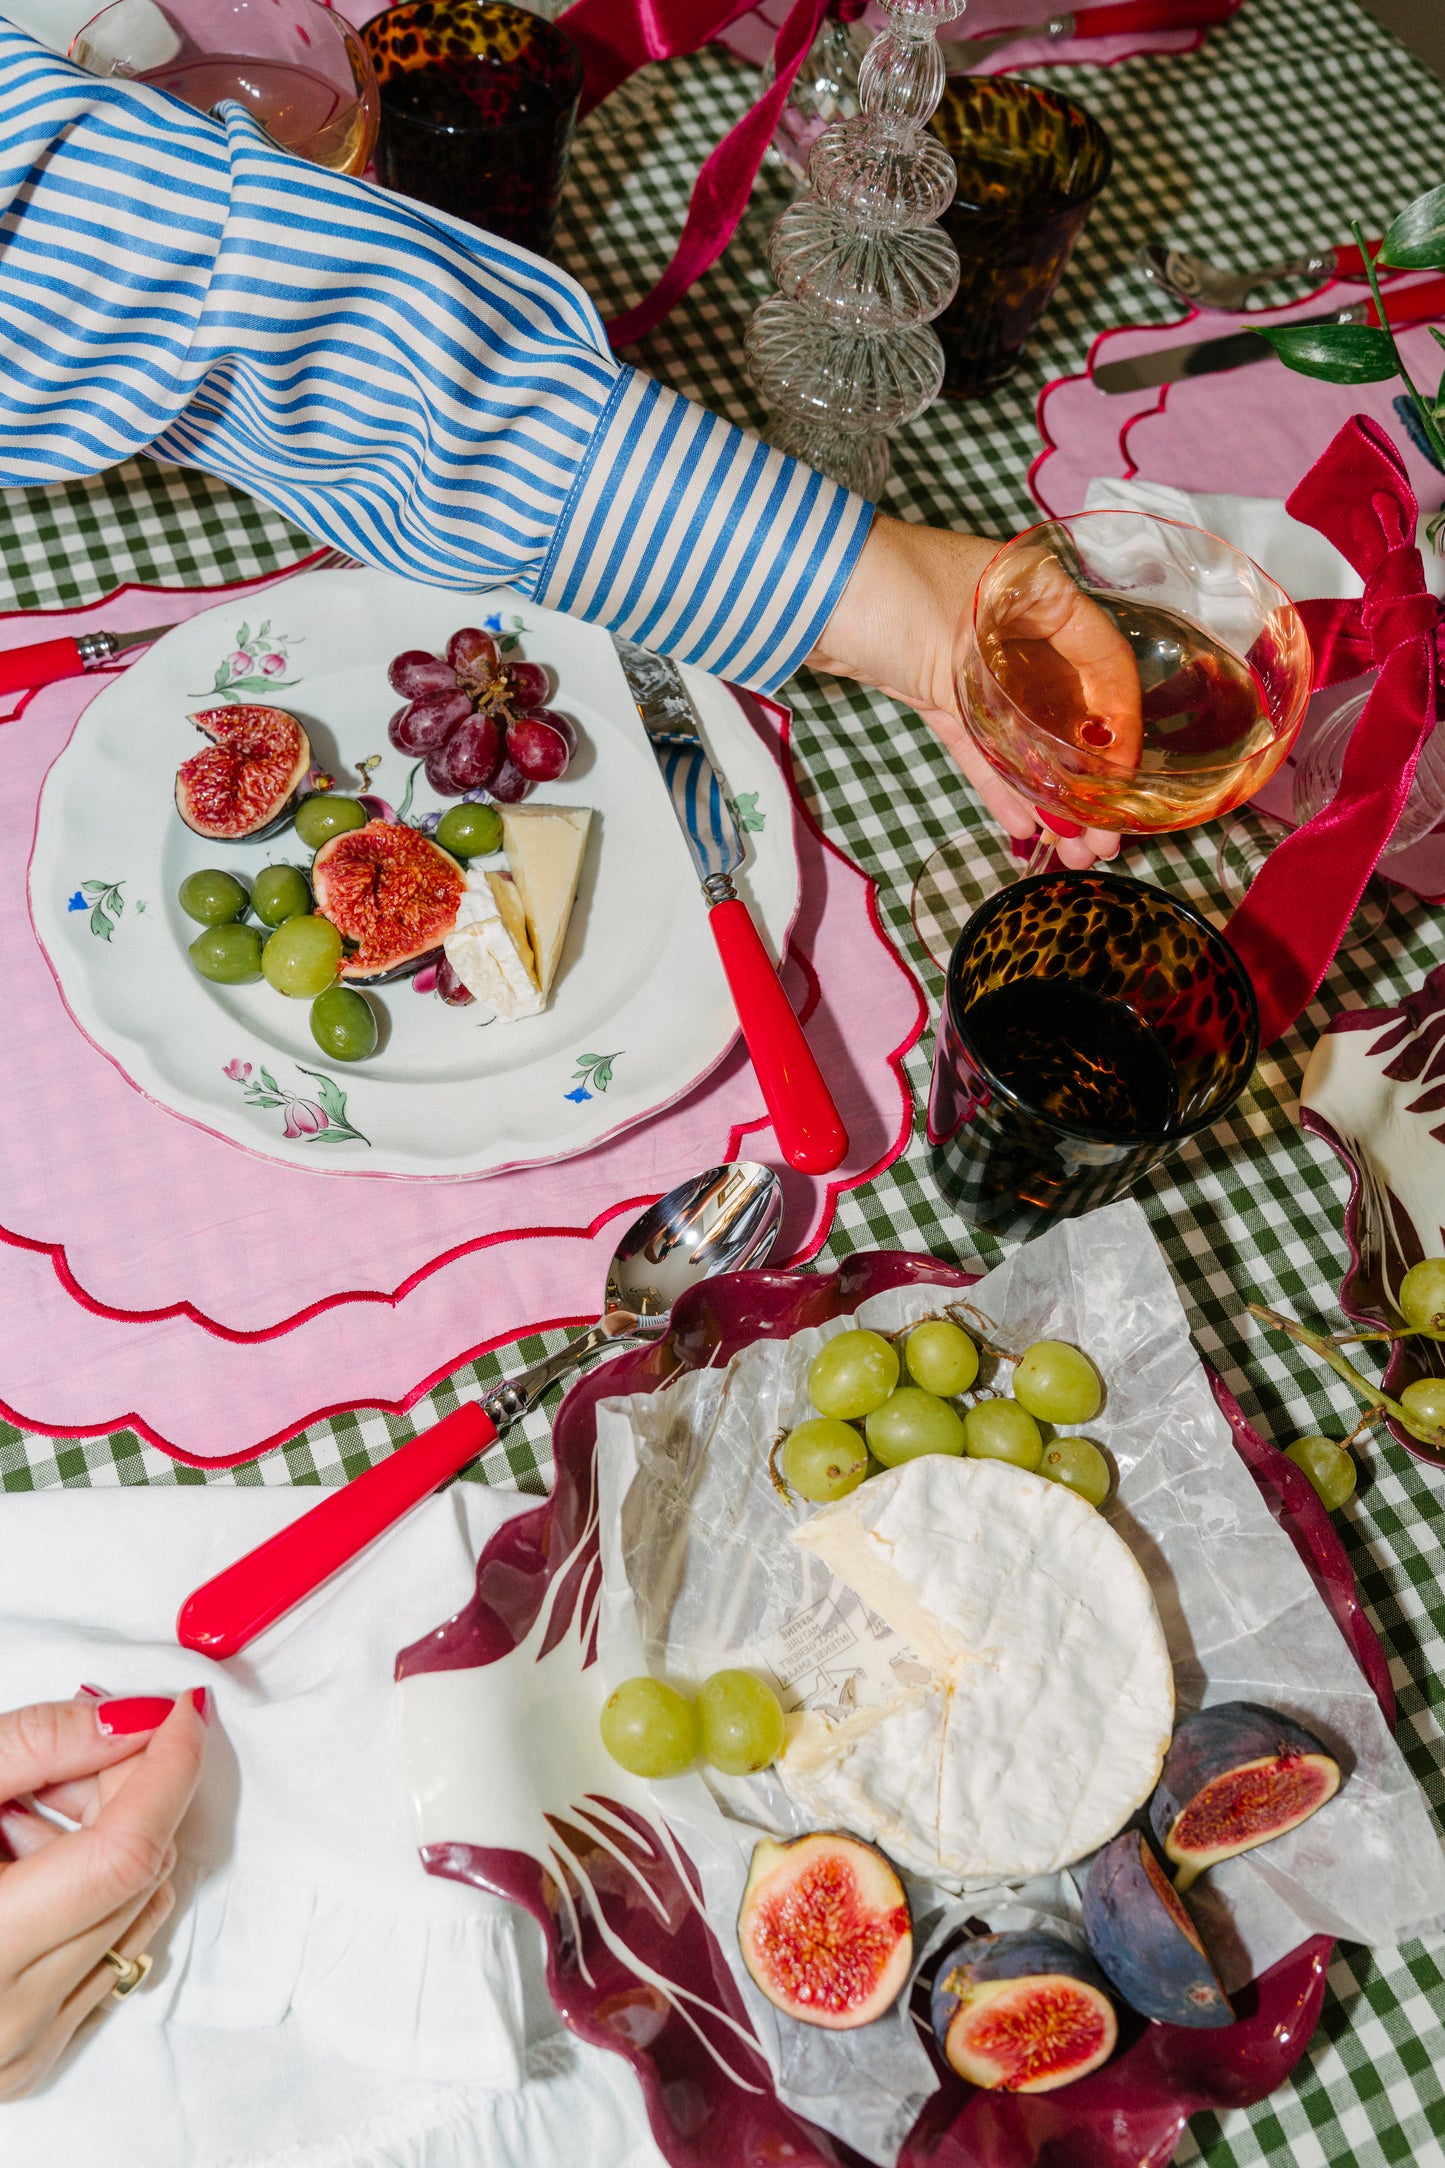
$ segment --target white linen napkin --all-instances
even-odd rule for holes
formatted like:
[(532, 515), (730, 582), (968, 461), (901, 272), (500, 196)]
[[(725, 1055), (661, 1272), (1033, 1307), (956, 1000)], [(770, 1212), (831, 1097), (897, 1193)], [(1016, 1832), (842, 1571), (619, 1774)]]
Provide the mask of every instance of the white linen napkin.
[[(1098, 476), (1087, 485), (1084, 510), (1120, 509), (1146, 512), (1202, 528), (1241, 549), (1296, 600), (1319, 598), (1355, 599), (1363, 592), (1363, 583), (1346, 560), (1325, 537), (1288, 515), (1282, 500), (1217, 493), (1187, 492), (1171, 485), (1134, 478), (1126, 480)], [(1445, 597), (1445, 562), (1426, 540), (1422, 514), (1417, 537), (1424, 564), (1426, 582), (1432, 593)]]
[(471, 1591), (476, 1555), (494, 1528), (533, 1502), (467, 1483), (433, 1499), (234, 1661), (216, 1665), (175, 1645), (174, 1616), (188, 1591), (318, 1501), (314, 1489), (201, 1487), (59, 1490), (6, 1498), (0, 1519), (0, 1707), (73, 1695), (83, 1680), (120, 1695), (209, 1686), (216, 1712), (203, 1784), (181, 1830), (177, 1910), (159, 1942), (152, 1979), (124, 2005), (106, 2005), (45, 2090), (0, 2110), (0, 2161), (65, 2168), (102, 2157), (115, 2168), (533, 2168), (585, 2159), (589, 2168), (652, 2168), (658, 2162), (634, 2079), (622, 2059), (581, 2045), (562, 2031), (545, 1993), (536, 1926), (508, 1903), (421, 1871), (403, 1792), (394, 1731), (393, 1656), (461, 1606)]

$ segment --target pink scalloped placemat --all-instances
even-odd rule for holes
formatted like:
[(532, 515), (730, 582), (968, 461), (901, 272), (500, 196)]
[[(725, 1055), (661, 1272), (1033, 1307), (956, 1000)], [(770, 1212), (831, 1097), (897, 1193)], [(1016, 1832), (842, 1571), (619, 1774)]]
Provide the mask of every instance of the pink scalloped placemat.
[[(251, 1457), (325, 1415), (363, 1405), (401, 1412), (457, 1364), (529, 1330), (592, 1319), (621, 1221), (693, 1171), (741, 1153), (779, 1165), (788, 1202), (782, 1258), (800, 1262), (822, 1244), (840, 1193), (879, 1173), (905, 1146), (913, 1116), (901, 1063), (926, 1018), (919, 987), (881, 930), (872, 883), (817, 830), (793, 783), (787, 710), (738, 696), (790, 784), (803, 895), (784, 973), (853, 1140), (844, 1168), (824, 1182), (782, 1168), (750, 1065), (738, 1044), (685, 1099), (587, 1155), (551, 1165), (460, 1182), (353, 1181), (264, 1161), (173, 1116), (140, 1094), (73, 1024), (35, 940), (25, 900), (25, 867), (41, 783), (103, 675), (44, 688), (0, 729), (0, 965), (11, 1053), (0, 1159), (0, 1407), (13, 1422), (51, 1434), (101, 1434), (126, 1426), (182, 1460), (228, 1464)], [(84, 610), (13, 615), (0, 620), (0, 647), (103, 625), (114, 630), (171, 623), (273, 581), (196, 591), (128, 588)]]

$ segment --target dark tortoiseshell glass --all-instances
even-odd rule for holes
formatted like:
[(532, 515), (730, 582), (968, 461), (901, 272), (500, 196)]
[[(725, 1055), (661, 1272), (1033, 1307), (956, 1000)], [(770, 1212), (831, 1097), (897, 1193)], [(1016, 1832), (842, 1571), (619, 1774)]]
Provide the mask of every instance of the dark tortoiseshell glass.
[(582, 81), (582, 61), (573, 43), (549, 22), (503, 0), (411, 0), (371, 19), (363, 32), (380, 90), (381, 123), (375, 163), (383, 184), (545, 255), (553, 238)]
[(966, 397), (989, 392), (1011, 375), (1052, 294), (1086, 218), (1108, 177), (1113, 153), (1106, 133), (1083, 108), (1054, 93), (1013, 78), (951, 77), (931, 125), (956, 162), (958, 193), (941, 221), (960, 254), (961, 277), (957, 295), (936, 324), (946, 354), (945, 396)]
[[(1148, 884), (1109, 873), (1053, 872), (1020, 881), (989, 898), (964, 928), (950, 958), (927, 1116), (935, 1169), (943, 1192), (969, 1222), (1013, 1233), (1034, 1232), (1054, 1217), (1090, 1210), (1122, 1195), (1176, 1143), (1213, 1123), (1238, 1100), (1257, 1059), (1259, 1024), (1252, 984), (1229, 945), (1195, 911)], [(1152, 1134), (1072, 1124), (1026, 1101), (987, 1065), (970, 1032), (969, 1011), (986, 996), (1020, 980), (1073, 985), (1125, 1006), (1153, 1035), (1172, 1072), (1173, 1112)]]

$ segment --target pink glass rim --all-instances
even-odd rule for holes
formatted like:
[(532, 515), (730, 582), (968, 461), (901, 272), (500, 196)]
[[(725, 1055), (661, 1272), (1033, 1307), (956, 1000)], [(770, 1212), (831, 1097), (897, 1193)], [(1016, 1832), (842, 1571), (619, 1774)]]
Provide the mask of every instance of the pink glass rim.
[[(970, 611), (970, 637), (981, 666), (1011, 707), (1018, 708), (987, 662), (977, 631), (980, 592), (988, 575), (1007, 553), (1049, 529), (1079, 530), (1089, 519), (1129, 517), (1153, 526), (1202, 536), (1250, 568), (1279, 598), (1277, 607), (1282, 608), (1304, 628), (1292, 597), (1258, 563), (1235, 545), (1201, 527), (1161, 515), (1124, 508), (1099, 507), (1088, 511), (1052, 516), (1010, 537), (995, 551), (978, 578)], [(1283, 721), (1271, 717), (1273, 744), (1297, 734), (1313, 686), (1306, 685)], [(1193, 776), (1229, 775), (1233, 764), (1224, 762), (1217, 768), (1198, 767), (1190, 771)], [(968, 723), (968, 708), (964, 702), (964, 719)]]
[[(312, 4), (331, 21), (342, 47), (349, 52), (353, 46), (366, 51), (360, 34), (345, 15), (329, 0), (312, 0)], [(73, 59), (76, 47), (105, 17), (116, 13), (126, 5), (126, 0), (105, 0), (105, 4), (77, 28), (66, 48), (66, 58)]]

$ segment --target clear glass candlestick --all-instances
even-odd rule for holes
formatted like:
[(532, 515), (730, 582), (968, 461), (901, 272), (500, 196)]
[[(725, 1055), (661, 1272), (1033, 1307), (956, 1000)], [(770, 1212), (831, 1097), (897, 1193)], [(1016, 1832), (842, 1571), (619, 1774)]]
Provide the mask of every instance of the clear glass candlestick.
[(890, 0), (887, 27), (871, 44), (858, 71), (859, 112), (826, 128), (814, 143), (808, 162), (809, 192), (783, 212), (771, 239), (768, 260), (779, 289), (755, 311), (747, 338), (748, 370), (769, 411), (768, 439), (870, 497), (879, 495), (888, 470), (887, 433), (919, 415), (938, 396), (944, 355), (931, 321), (946, 307), (958, 283), (957, 253), (936, 223), (955, 193), (954, 163), (927, 125), (942, 95), (946, 70), (935, 32), (960, 12), (959, 0)]

